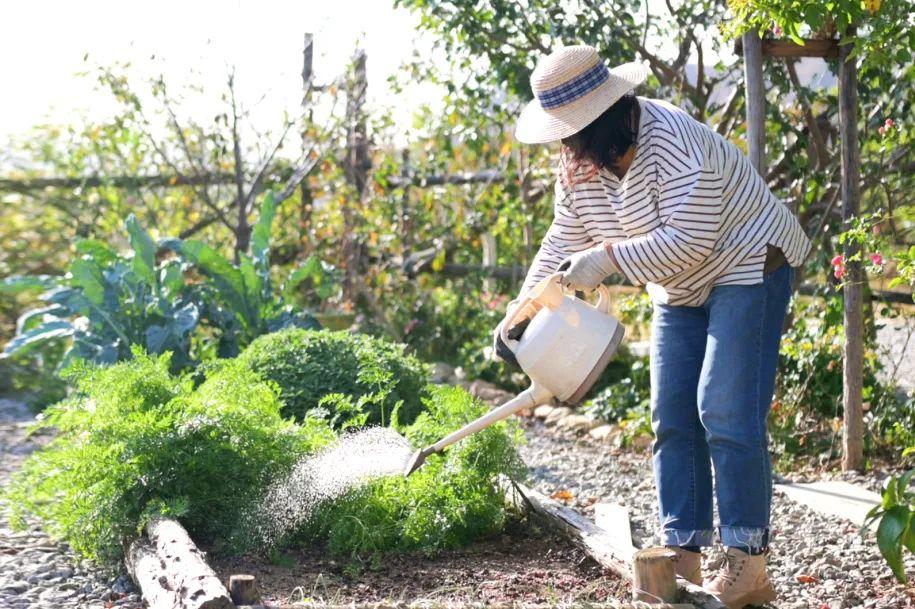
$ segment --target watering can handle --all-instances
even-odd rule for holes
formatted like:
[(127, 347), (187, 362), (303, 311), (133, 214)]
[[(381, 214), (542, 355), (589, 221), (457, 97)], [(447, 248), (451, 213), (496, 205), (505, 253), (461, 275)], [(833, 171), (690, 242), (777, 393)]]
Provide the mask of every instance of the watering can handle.
[[(544, 279), (528, 292), (536, 294), (532, 296), (525, 296), (514, 309), (515, 314), (508, 318), (500, 329), (500, 335), (502, 340), (507, 346), (518, 341), (508, 337), (508, 331), (514, 326), (514, 322), (518, 315), (525, 307), (533, 302), (540, 302), (545, 306), (550, 306), (546, 299), (541, 297), (552, 282), (558, 286), (562, 293), (566, 291), (561, 282), (563, 273), (557, 272)], [(598, 295), (598, 302), (594, 305), (596, 309), (606, 314), (610, 315), (610, 293), (608, 287), (602, 284), (596, 288)]]

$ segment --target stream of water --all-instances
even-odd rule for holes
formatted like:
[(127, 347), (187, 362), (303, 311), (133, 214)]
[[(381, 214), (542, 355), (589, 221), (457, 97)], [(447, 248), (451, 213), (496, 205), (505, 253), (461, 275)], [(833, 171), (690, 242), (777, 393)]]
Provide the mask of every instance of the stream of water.
[(413, 449), (405, 438), (392, 429), (384, 427), (373, 427), (344, 435), (331, 446), (298, 462), (290, 474), (269, 487), (264, 497), (246, 517), (246, 525), (262, 547), (269, 547), (287, 533), (305, 523), (322, 503), (338, 498), (373, 479), (390, 475), (401, 475)]

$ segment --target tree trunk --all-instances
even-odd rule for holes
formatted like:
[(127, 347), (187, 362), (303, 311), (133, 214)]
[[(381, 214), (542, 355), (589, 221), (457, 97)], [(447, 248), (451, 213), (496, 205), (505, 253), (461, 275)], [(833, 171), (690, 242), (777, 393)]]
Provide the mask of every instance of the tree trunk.
[[(850, 260), (858, 251), (858, 245), (847, 241), (843, 248), (846, 264), (844, 293), (844, 320), (845, 330), (843, 380), (844, 423), (842, 467), (844, 471), (859, 470), (863, 468), (863, 412), (862, 408), (864, 331), (863, 318), (863, 283), (866, 279), (860, 262)], [(856, 59), (850, 56), (853, 44), (845, 44), (840, 47), (839, 90), (839, 120), (841, 139), (841, 191), (844, 226), (846, 230), (850, 228), (859, 211), (860, 200), (859, 181), (860, 165), (857, 128), (857, 78)], [(854, 41), (857, 28), (853, 25), (848, 27), (845, 37)]]

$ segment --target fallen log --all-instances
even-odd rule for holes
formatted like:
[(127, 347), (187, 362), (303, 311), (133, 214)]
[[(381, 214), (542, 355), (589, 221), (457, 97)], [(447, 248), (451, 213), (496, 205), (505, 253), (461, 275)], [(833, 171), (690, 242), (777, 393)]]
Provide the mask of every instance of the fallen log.
[[(558, 531), (580, 547), (599, 564), (619, 575), (628, 582), (633, 583), (633, 551), (631, 547), (622, 547), (618, 536), (612, 535), (575, 510), (565, 506), (534, 490), (514, 481), (506, 481), (506, 498), (512, 504), (527, 512), (545, 526)], [(679, 601), (700, 609), (727, 609), (723, 603), (700, 587), (678, 577), (676, 581)], [(664, 605), (649, 605), (656, 608)]]
[(139, 587), (150, 609), (235, 609), (234, 605), (226, 588), (215, 573), (206, 562), (203, 554), (191, 539), (184, 528), (174, 519), (158, 518), (151, 521), (146, 528), (147, 538), (141, 538), (133, 542), (128, 549), (126, 562), (129, 573)]

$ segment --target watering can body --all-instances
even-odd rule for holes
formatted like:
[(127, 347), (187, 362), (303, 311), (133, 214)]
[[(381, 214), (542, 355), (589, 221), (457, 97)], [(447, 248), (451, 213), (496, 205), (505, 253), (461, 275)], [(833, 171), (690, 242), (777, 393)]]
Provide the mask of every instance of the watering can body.
[(621, 343), (624, 333), (623, 326), (609, 314), (610, 305), (609, 292), (605, 286), (598, 287), (599, 299), (595, 306), (566, 293), (560, 283), (561, 273), (546, 278), (528, 292), (514, 311), (522, 311), (530, 302), (539, 307), (520, 339), (514, 340), (508, 337), (508, 330), (515, 325), (515, 320), (507, 318), (501, 330), (503, 342), (512, 350), (521, 368), (532, 380), (531, 386), (515, 398), (491, 411), (434, 444), (415, 453), (406, 466), (405, 475), (409, 475), (419, 467), (428, 455), (437, 452), (467, 436), (509, 416), (517, 411), (543, 404), (555, 397), (564, 402), (575, 403), (580, 401), (597, 380)]

